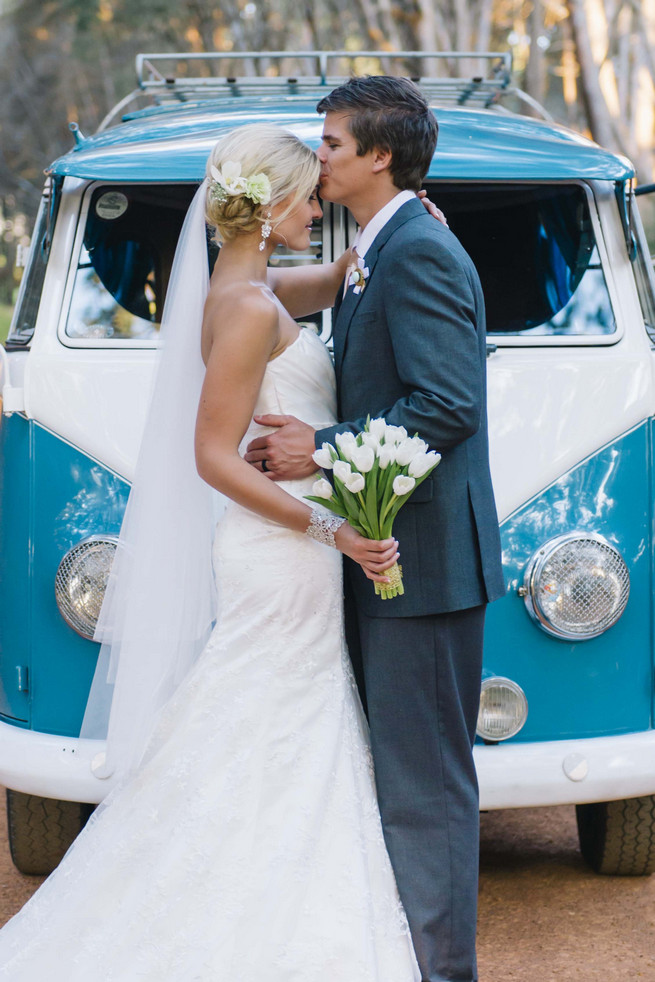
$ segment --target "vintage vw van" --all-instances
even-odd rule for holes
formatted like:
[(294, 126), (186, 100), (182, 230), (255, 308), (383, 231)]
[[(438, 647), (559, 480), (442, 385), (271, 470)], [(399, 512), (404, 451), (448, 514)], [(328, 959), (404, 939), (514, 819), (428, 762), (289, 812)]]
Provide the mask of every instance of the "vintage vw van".
[[(499, 97), (510, 88), (506, 62), (488, 81), (420, 79), (440, 122), (439, 145), (425, 185), (479, 268), (488, 310), (489, 415), (493, 473), (502, 532), (507, 595), (489, 609), (476, 755), (483, 809), (572, 803), (577, 806), (582, 853), (599, 873), (646, 874), (655, 870), (654, 596), (653, 591), (655, 305), (651, 265), (635, 201), (631, 164), (552, 123), (501, 110)], [(338, 80), (327, 75), (328, 52), (320, 54), (317, 76), (191, 78), (192, 56), (167, 57), (187, 69), (183, 78), (167, 78), (157, 68), (164, 56), (139, 56), (140, 89), (153, 103), (106, 126), (51, 165), (9, 338), (1, 351), (0, 496), (0, 781), (6, 785), (11, 850), (19, 870), (49, 871), (113, 782), (97, 775), (103, 744), (77, 737), (98, 652), (93, 633), (129, 490), (157, 352), (157, 333), (178, 232), (212, 144), (226, 131), (252, 121), (273, 120), (318, 147), (322, 130), (315, 103)], [(307, 256), (273, 256), (276, 262), (313, 262), (340, 254), (355, 230), (344, 210), (328, 205)], [(315, 329), (329, 342), (330, 312), (315, 317)]]

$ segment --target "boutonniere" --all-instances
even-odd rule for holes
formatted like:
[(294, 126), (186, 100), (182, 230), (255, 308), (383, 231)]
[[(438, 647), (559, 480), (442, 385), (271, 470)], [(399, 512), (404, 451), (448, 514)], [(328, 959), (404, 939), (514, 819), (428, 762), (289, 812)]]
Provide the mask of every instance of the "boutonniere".
[(352, 268), (348, 282), (349, 286), (353, 286), (353, 293), (357, 295), (363, 292), (369, 275), (369, 269), (364, 265), (364, 261), (361, 257), (357, 257), (357, 264)]

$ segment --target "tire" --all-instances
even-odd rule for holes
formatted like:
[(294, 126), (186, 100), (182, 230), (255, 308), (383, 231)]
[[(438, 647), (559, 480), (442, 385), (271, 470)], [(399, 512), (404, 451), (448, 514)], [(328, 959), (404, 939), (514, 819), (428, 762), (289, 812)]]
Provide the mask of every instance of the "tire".
[(56, 800), (22, 793), (7, 789), (6, 798), (8, 834), (11, 856), (14, 864), (21, 873), (32, 875), (47, 875), (55, 869), (74, 840), (85, 825), (94, 809), (93, 805), (82, 803)]
[(655, 794), (646, 796), (599, 803), (577, 805), (576, 810), (579, 839), (582, 856), (595, 872), (605, 875), (634, 876), (645, 876), (655, 872)]

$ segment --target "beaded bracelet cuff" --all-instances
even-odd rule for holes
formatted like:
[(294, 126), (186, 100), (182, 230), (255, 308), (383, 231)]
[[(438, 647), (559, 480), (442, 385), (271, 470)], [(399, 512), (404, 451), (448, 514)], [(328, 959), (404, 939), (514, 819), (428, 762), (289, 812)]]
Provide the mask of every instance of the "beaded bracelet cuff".
[(305, 533), (317, 541), (329, 546), (336, 548), (334, 534), (347, 519), (331, 514), (327, 514), (317, 509), (313, 509), (311, 514), (310, 523)]

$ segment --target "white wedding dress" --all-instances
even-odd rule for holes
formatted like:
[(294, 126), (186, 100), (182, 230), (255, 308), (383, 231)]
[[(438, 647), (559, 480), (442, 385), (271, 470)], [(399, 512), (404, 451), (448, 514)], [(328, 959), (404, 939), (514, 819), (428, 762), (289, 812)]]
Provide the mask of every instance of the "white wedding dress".
[[(310, 538), (263, 519), (231, 502), (217, 528), (214, 552), (220, 611), (209, 643), (184, 682), (161, 713), (138, 775), (117, 788), (97, 810), (58, 868), (0, 935), (0, 978), (18, 982), (290, 982), (419, 982), (420, 974), (383, 839), (365, 723), (343, 639), (340, 555)], [(306, 330), (267, 367), (256, 411), (292, 414), (316, 426), (335, 420), (334, 372), (325, 346), (311, 330)], [(297, 497), (309, 493), (313, 478), (281, 485)], [(263, 430), (253, 423), (242, 445)]]

